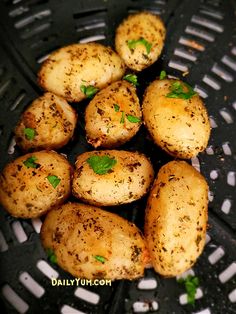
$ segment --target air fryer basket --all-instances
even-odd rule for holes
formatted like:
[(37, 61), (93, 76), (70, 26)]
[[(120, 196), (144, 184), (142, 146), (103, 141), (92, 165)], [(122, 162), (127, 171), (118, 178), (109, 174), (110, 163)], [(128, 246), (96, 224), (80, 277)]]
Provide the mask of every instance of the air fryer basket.
[[(177, 313), (225, 314), (236, 313), (236, 190), (236, 163), (235, 159), (236, 143), (235, 137), (236, 133), (236, 31), (235, 2), (228, 0), (119, 0), (2, 0), (0, 4), (0, 43), (0, 170), (8, 162), (20, 155), (20, 151), (14, 144), (13, 129), (22, 111), (37, 96), (42, 93), (36, 83), (36, 75), (41, 63), (50, 52), (61, 46), (74, 42), (98, 41), (105, 44), (113, 45), (115, 28), (128, 13), (143, 10), (150, 11), (161, 15), (167, 27), (167, 37), (162, 57), (152, 66), (138, 75), (141, 97), (146, 86), (164, 69), (172, 75), (185, 78), (204, 99), (211, 119), (212, 133), (208, 148), (196, 158), (191, 163), (202, 172), (208, 181), (210, 186), (209, 221), (207, 244), (203, 253), (190, 273), (198, 276), (200, 280), (195, 306), (187, 304), (184, 288), (176, 282), (176, 278), (163, 279), (151, 269), (146, 269), (145, 278), (131, 282), (123, 280), (112, 283), (112, 286), (51, 286), (50, 276), (57, 276), (62, 279), (73, 279), (70, 275), (50, 263), (39, 241), (39, 234), (41, 219), (23, 220), (10, 217), (2, 208), (0, 212), (0, 279), (1, 313), (26, 313), (107, 313), (114, 314), (119, 313), (148, 312), (164, 314)], [(171, 159), (151, 142), (143, 128), (134, 139), (122, 148), (141, 151), (150, 156), (156, 171), (165, 163)], [(75, 106), (79, 114), (79, 122), (74, 141), (61, 151), (73, 162), (76, 155), (92, 148), (85, 141), (84, 131), (83, 112), (87, 101)], [(119, 213), (142, 228), (145, 199), (130, 205), (121, 207)]]

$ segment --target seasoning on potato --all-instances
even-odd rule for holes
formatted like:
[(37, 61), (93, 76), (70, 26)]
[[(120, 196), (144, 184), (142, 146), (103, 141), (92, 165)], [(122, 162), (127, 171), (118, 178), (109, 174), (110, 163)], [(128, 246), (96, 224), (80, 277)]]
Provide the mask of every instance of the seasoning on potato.
[(178, 275), (191, 268), (203, 250), (205, 243), (207, 223), (208, 189), (207, 183), (202, 175), (190, 165), (184, 161), (171, 161), (162, 167), (159, 172), (149, 196), (145, 216), (145, 234), (152, 264), (156, 272), (162, 275), (170, 277)]
[(133, 152), (113, 150), (100, 151), (86, 152), (78, 156), (76, 162), (76, 167), (72, 184), (72, 191), (74, 196), (90, 204), (102, 206), (107, 206), (118, 205), (132, 202), (139, 199), (147, 193), (153, 180), (154, 174), (153, 168), (150, 162), (146, 156), (137, 152)]
[(156, 80), (150, 84), (145, 93), (143, 104), (143, 117), (145, 125), (156, 143), (158, 145), (169, 154), (176, 157), (186, 159), (196, 156), (198, 153), (203, 151), (207, 146), (210, 134), (210, 125), (208, 115), (205, 107), (199, 95), (187, 84), (179, 80), (169, 79), (164, 79), (160, 80)]
[(72, 168), (68, 161), (61, 155), (52, 151), (41, 151), (24, 155), (7, 164), (0, 175), (0, 202), (7, 211), (13, 216), (23, 218), (33, 218), (38, 217), (50, 210), (54, 206), (61, 205), (67, 198), (70, 194), (71, 188), (70, 182), (71, 178)]
[(117, 215), (92, 206), (78, 203), (67, 203), (56, 209), (54, 209), (48, 213), (41, 229), (41, 237), (42, 243), (47, 252), (50, 252), (50, 259), (75, 277), (91, 279), (99, 278), (112, 280), (119, 279), (135, 279), (143, 276), (145, 267), (149, 260), (149, 256), (146, 247), (145, 241), (139, 229), (132, 223)]
[(68, 104), (66, 100), (51, 93), (47, 92), (42, 96), (34, 100), (30, 106), (23, 113), (15, 129), (15, 135), (16, 142), (24, 151), (46, 149), (58, 149), (67, 144), (73, 135), (77, 120), (77, 115), (74, 109)]
[(124, 80), (113, 83), (103, 90), (102, 90), (91, 100), (86, 109), (85, 116), (85, 128), (88, 142), (96, 148), (100, 146), (109, 148), (118, 146), (130, 140), (138, 131), (141, 125), (141, 110), (135, 87), (131, 84)]
[(70, 102), (78, 102), (86, 98), (92, 98), (98, 90), (105, 87), (109, 84), (120, 79), (124, 75), (125, 69), (124, 63), (121, 59), (110, 47), (106, 47), (98, 43), (79, 43), (60, 48), (52, 53), (43, 64), (38, 74), (38, 83), (44, 90), (52, 92)]
[(148, 12), (138, 12), (140, 13), (133, 14), (129, 16), (118, 26), (116, 33), (115, 40), (115, 44), (116, 50), (121, 57), (124, 61), (127, 66), (133, 70), (140, 71), (144, 69), (152, 64), (157, 60), (161, 53), (163, 48), (165, 37), (166, 30), (164, 25), (160, 17)]

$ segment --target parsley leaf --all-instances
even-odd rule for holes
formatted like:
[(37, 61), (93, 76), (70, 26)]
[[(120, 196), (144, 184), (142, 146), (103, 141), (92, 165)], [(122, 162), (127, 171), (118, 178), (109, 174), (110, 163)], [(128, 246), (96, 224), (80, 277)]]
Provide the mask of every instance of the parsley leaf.
[(124, 124), (125, 120), (125, 114), (123, 110), (122, 113), (122, 114), (120, 122), (122, 124)]
[(197, 289), (199, 285), (199, 279), (198, 277), (189, 275), (185, 278), (180, 278), (177, 283), (184, 284), (187, 295), (187, 299), (188, 303), (194, 305), (195, 301), (195, 297)]
[(103, 264), (104, 264), (107, 259), (104, 257), (99, 255), (95, 255), (94, 257), (95, 259)]
[(36, 134), (36, 133), (35, 129), (31, 128), (25, 128), (24, 130), (24, 134), (27, 140), (33, 140), (35, 138)]
[(46, 252), (50, 261), (51, 262), (55, 264), (56, 262), (57, 264), (57, 258), (54, 252), (51, 248), (50, 248), (46, 250)]
[[(193, 89), (191, 86), (186, 83), (182, 83), (178, 81), (174, 81), (176, 82), (173, 82), (170, 88), (171, 91), (165, 96), (168, 98), (176, 98), (185, 99), (189, 99), (193, 96), (197, 94)], [(187, 88), (187, 92), (183, 90), (185, 86)]]
[(119, 112), (120, 108), (121, 107), (117, 104), (114, 104), (114, 106), (115, 112)]
[(97, 93), (99, 89), (91, 85), (85, 86), (86, 85), (81, 85), (80, 88), (81, 92), (82, 92), (89, 98), (93, 98), (93, 96)]
[(102, 175), (105, 174), (114, 167), (117, 162), (114, 158), (110, 158), (108, 155), (100, 156), (94, 155), (90, 157), (86, 160), (86, 161), (96, 174)]
[(36, 157), (32, 156), (28, 158), (24, 161), (23, 162), (24, 165), (28, 168), (38, 168), (40, 165), (34, 161), (38, 160), (37, 159)]
[(160, 73), (160, 77), (159, 75), (160, 80), (162, 80), (166, 78), (167, 76), (166, 71), (162, 70)]
[(47, 175), (47, 178), (49, 182), (53, 187), (55, 189), (58, 185), (60, 183), (61, 179), (60, 180), (57, 176), (53, 175), (49, 175), (48, 177)]
[(141, 121), (141, 119), (137, 117), (130, 115), (126, 115), (127, 118), (129, 122), (133, 123), (137, 123)]
[(123, 79), (124, 80), (125, 80), (134, 85), (134, 86), (138, 86), (139, 85), (137, 79), (137, 75), (133, 74), (128, 74), (124, 76)]
[(151, 50), (152, 44), (148, 42), (148, 41), (141, 37), (142, 38), (140, 38), (136, 40), (129, 40), (128, 39), (127, 44), (130, 50), (134, 49), (139, 44), (141, 44), (145, 46), (147, 54), (149, 54)]

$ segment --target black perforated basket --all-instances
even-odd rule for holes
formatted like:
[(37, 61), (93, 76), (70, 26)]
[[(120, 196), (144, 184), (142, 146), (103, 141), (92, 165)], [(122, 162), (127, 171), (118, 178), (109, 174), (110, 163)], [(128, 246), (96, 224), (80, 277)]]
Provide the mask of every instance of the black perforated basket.
[[(115, 28), (128, 13), (144, 10), (150, 11), (161, 15), (167, 27), (167, 37), (162, 57), (153, 65), (138, 75), (140, 85), (139, 92), (140, 100), (146, 86), (164, 69), (170, 74), (187, 80), (204, 99), (211, 119), (212, 132), (210, 141), (206, 151), (190, 162), (204, 174), (210, 186), (209, 225), (205, 250), (194, 267), (188, 273), (197, 275), (201, 281), (197, 291), (195, 306), (188, 305), (184, 287), (178, 284), (176, 278), (164, 279), (148, 268), (143, 279), (130, 282), (125, 280), (113, 282), (111, 286), (52, 286), (50, 278), (72, 279), (74, 278), (49, 261), (40, 243), (39, 235), (42, 219), (22, 220), (11, 217), (1, 208), (0, 213), (0, 279), (1, 313), (60, 313), (64, 314), (83, 313), (152, 313), (169, 314), (173, 313), (224, 314), (236, 313), (236, 189), (236, 162), (235, 158), (236, 144), (236, 10), (235, 2), (228, 0), (193, 0), (189, 1), (167, 0), (49, 0), (1, 0), (0, 7), (0, 154), (0, 168), (21, 154), (14, 141), (13, 129), (22, 111), (35, 98), (42, 93), (36, 83), (36, 74), (42, 62), (52, 50), (70, 43), (96, 41), (113, 46)], [(143, 152), (151, 158), (156, 171), (165, 163), (171, 159), (151, 142), (143, 127), (134, 139), (121, 148), (131, 150), (138, 150)], [(79, 115), (79, 121), (74, 140), (62, 152), (68, 155), (69, 160), (73, 163), (76, 155), (93, 148), (85, 141), (83, 114), (87, 101), (74, 105)], [(132, 221), (142, 229), (145, 205), (145, 199), (131, 205), (123, 206), (119, 209), (119, 214)]]

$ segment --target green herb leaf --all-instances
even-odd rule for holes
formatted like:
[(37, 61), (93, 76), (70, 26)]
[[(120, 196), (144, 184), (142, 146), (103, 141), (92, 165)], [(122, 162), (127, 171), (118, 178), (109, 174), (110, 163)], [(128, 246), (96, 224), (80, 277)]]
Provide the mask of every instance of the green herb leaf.
[(123, 79), (124, 80), (128, 81), (129, 82), (135, 86), (136, 86), (140, 85), (138, 84), (137, 75), (133, 74), (128, 74), (124, 76)]
[(57, 264), (57, 258), (54, 252), (51, 248), (50, 248), (46, 250), (46, 252), (50, 261), (51, 262), (55, 264), (56, 262)]
[(104, 257), (99, 255), (95, 255), (94, 257), (95, 259), (103, 264), (104, 264), (107, 259)]
[(138, 44), (141, 44), (145, 46), (147, 54), (149, 54), (151, 50), (152, 44), (147, 41), (143, 38), (140, 38), (136, 40), (129, 40), (128, 39), (127, 44), (130, 50), (135, 49)]
[[(171, 85), (170, 89), (171, 91), (165, 96), (168, 98), (176, 98), (185, 99), (189, 99), (195, 95), (197, 94), (193, 89), (191, 86), (186, 83), (182, 83), (178, 81), (176, 81)], [(185, 86), (187, 88), (187, 92), (183, 90)]]
[(105, 174), (114, 167), (117, 162), (114, 158), (111, 158), (107, 155), (101, 156), (93, 155), (86, 160), (89, 165), (93, 170), (96, 174), (102, 175)]
[(31, 140), (33, 140), (34, 139), (36, 135), (36, 131), (32, 128), (25, 128), (24, 130), (24, 134), (26, 138), (26, 139)]
[(120, 108), (121, 107), (117, 104), (114, 104), (114, 106), (115, 112), (119, 112)]
[(81, 92), (82, 92), (89, 98), (93, 98), (93, 96), (97, 93), (99, 89), (91, 85), (85, 86), (86, 85), (81, 85), (80, 88)]
[(160, 80), (161, 80), (165, 79), (167, 76), (166, 71), (162, 70), (160, 73), (160, 78), (159, 76)]
[(189, 275), (185, 278), (180, 278), (177, 283), (184, 284), (187, 295), (187, 299), (188, 303), (194, 305), (195, 301), (195, 297), (197, 289), (199, 285), (199, 279), (198, 277)]
[(128, 115), (126, 116), (129, 122), (134, 123), (138, 123), (142, 120), (140, 118), (130, 115)]
[(37, 159), (36, 157), (32, 156), (28, 158), (24, 161), (23, 162), (24, 165), (28, 168), (38, 168), (40, 165), (34, 161), (38, 160)]
[(58, 185), (60, 183), (61, 179), (60, 180), (57, 176), (53, 175), (49, 175), (48, 177), (47, 175), (47, 178), (49, 182), (53, 187), (55, 189)]
[(122, 124), (124, 124), (125, 120), (125, 114), (123, 110), (122, 113), (122, 114), (120, 122)]

